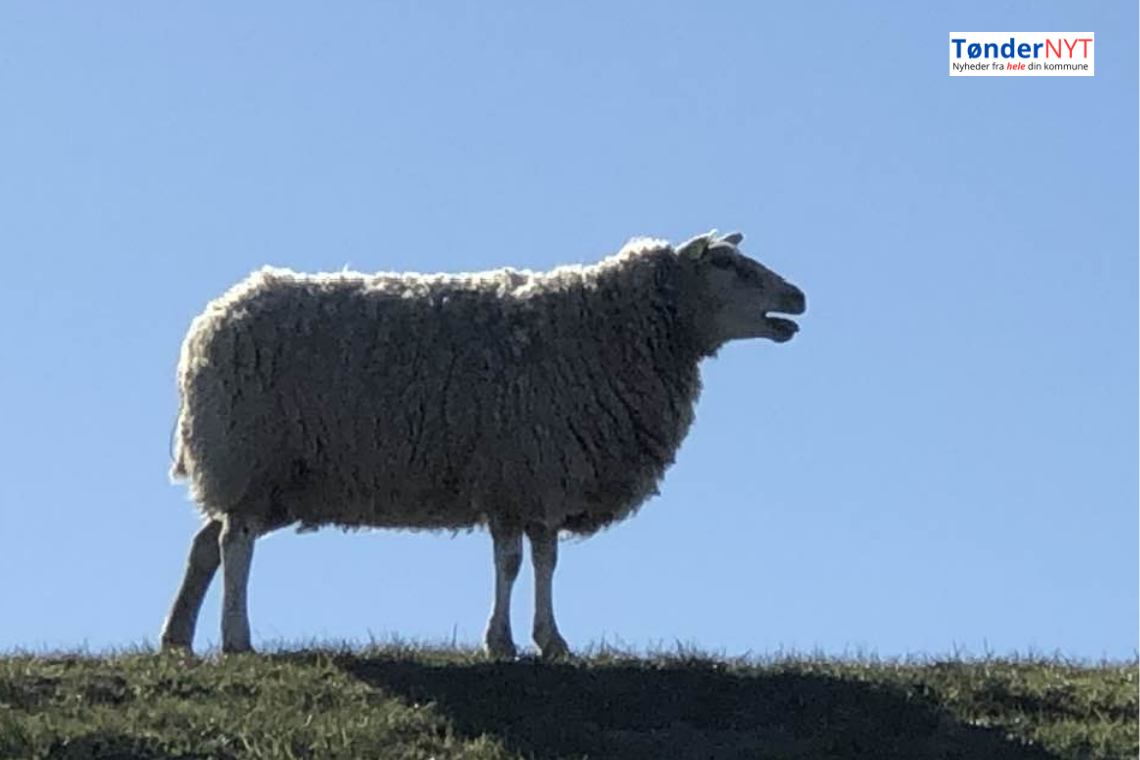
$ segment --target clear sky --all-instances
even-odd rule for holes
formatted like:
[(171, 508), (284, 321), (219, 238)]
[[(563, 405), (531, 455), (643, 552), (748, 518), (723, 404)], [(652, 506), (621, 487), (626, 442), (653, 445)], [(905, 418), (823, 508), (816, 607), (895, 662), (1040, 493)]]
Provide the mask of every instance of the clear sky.
[[(1137, 649), (1138, 4), (962, 1), (950, 3), (152, 3), (2, 3), (0, 11), (0, 647), (115, 646), (155, 640), (199, 519), (183, 488), (167, 482), (178, 348), (191, 319), (230, 285), (266, 262), (302, 270), (473, 270), (508, 265), (535, 269), (603, 257), (637, 234), (679, 240), (712, 228), (746, 232), (746, 250), (806, 290), (810, 309), (791, 344), (735, 343), (706, 365), (696, 424), (656, 497), (633, 520), (588, 540), (564, 542), (555, 593), (561, 627), (573, 647), (604, 640), (638, 647), (683, 642), (734, 654), (792, 649), (896, 654), (1030, 650), (1084, 657), (1131, 657)], [(491, 602), (490, 540), (483, 534), (280, 533), (258, 544), (250, 595), (255, 641), (400, 636), (478, 642)], [(949, 78), (948, 31), (1095, 31), (1095, 78)], [(531, 608), (528, 563), (515, 594), (515, 635), (526, 640)], [(218, 642), (217, 590), (205, 604), (197, 646)]]

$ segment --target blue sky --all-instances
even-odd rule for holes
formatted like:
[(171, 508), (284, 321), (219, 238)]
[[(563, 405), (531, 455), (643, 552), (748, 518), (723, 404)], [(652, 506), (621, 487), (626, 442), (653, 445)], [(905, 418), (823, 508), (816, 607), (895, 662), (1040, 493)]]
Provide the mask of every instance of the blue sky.
[[(88, 645), (97, 649), (155, 639), (198, 519), (184, 491), (166, 480), (178, 347), (191, 319), (228, 286), (266, 262), (302, 270), (472, 270), (508, 265), (535, 269), (603, 257), (637, 234), (680, 239), (714, 228), (746, 232), (746, 250), (805, 289), (810, 308), (793, 343), (735, 343), (706, 365), (696, 425), (661, 491), (633, 520), (585, 541), (564, 542), (555, 593), (560, 624), (572, 647), (603, 640), (641, 647), (681, 641), (731, 653), (818, 649), (831, 653), (1060, 652), (1077, 657), (1132, 657), (1137, 647), (1137, 457), (1138, 108), (1136, 3), (766, 3), (243, 3), (70, 3), (0, 5), (0, 346), (0, 599), (0, 648)], [(487, 536), (325, 532), (300, 536), (284, 531), (258, 544), (250, 594), (255, 641), (399, 636), (477, 642), (489, 610), (492, 577)], [(949, 78), (947, 32), (958, 29), (1095, 31), (1097, 70), (1094, 78)], [(514, 597), (516, 639), (530, 632), (529, 565)], [(205, 604), (197, 646), (218, 641), (216, 589)]]

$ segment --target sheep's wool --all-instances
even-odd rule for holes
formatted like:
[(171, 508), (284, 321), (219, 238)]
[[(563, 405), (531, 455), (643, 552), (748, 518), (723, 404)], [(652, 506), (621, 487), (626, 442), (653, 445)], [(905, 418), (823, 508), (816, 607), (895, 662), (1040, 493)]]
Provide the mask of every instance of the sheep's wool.
[(518, 525), (533, 523), (588, 534), (630, 515), (655, 489), (689, 428), (700, 386), (697, 363), (704, 356), (678, 255), (665, 242), (637, 241), (597, 264), (535, 273), (508, 269), (459, 275), (333, 273), (312, 275), (271, 268), (259, 270), (213, 303), (194, 321), (183, 345), (179, 369), (181, 400), (173, 475), (189, 480), (193, 497), (210, 518), (239, 513), (273, 525), (462, 529), (485, 523), (487, 516)]

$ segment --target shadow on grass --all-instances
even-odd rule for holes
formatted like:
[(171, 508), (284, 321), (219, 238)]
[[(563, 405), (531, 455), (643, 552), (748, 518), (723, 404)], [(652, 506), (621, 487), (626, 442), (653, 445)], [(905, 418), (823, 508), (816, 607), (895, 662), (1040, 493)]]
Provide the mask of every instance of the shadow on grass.
[[(6, 748), (0, 740), (0, 757), (34, 757), (45, 756), (53, 760), (169, 760), (172, 756), (161, 741), (112, 730), (94, 730), (55, 744), (46, 749), (46, 755)], [(214, 753), (206, 754), (178, 753), (179, 760), (233, 760), (231, 755)]]
[(359, 680), (410, 703), (434, 703), (464, 737), (493, 736), (511, 750), (538, 758), (607, 758), (611, 760), (658, 758), (744, 759), (853, 758), (1056, 760), (1053, 754), (1006, 739), (1000, 730), (965, 725), (927, 699), (893, 687), (817, 674), (791, 671), (736, 672), (710, 663), (671, 662), (657, 667), (633, 664), (555, 665), (533, 662), (435, 665), (400, 659), (352, 657), (338, 665)]

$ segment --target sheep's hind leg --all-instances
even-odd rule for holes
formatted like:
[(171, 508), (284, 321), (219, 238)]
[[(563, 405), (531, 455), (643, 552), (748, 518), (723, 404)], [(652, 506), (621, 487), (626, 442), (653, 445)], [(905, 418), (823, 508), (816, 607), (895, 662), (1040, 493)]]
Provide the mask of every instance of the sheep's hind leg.
[(558, 532), (541, 525), (530, 525), (526, 531), (530, 541), (535, 578), (535, 612), (533, 632), (533, 639), (540, 649), (543, 658), (552, 659), (567, 657), (570, 652), (568, 646), (558, 630), (553, 610), (553, 576), (557, 562), (558, 544)]
[(247, 590), (254, 545), (258, 532), (255, 525), (238, 516), (226, 515), (219, 541), (223, 576), (223, 595), (221, 629), (223, 653), (247, 652), (252, 650), (247, 605)]
[(511, 631), (510, 614), (511, 593), (520, 568), (522, 556), (521, 530), (492, 522), (490, 527), (493, 543), (495, 574), (495, 591), (494, 604), (484, 637), (485, 649), (492, 657), (510, 659), (515, 657), (516, 650)]
[(194, 537), (186, 564), (185, 574), (170, 611), (164, 623), (160, 639), (162, 650), (182, 649), (191, 650), (198, 616), (206, 592), (220, 562), (219, 536), (222, 526), (219, 520), (210, 520)]

